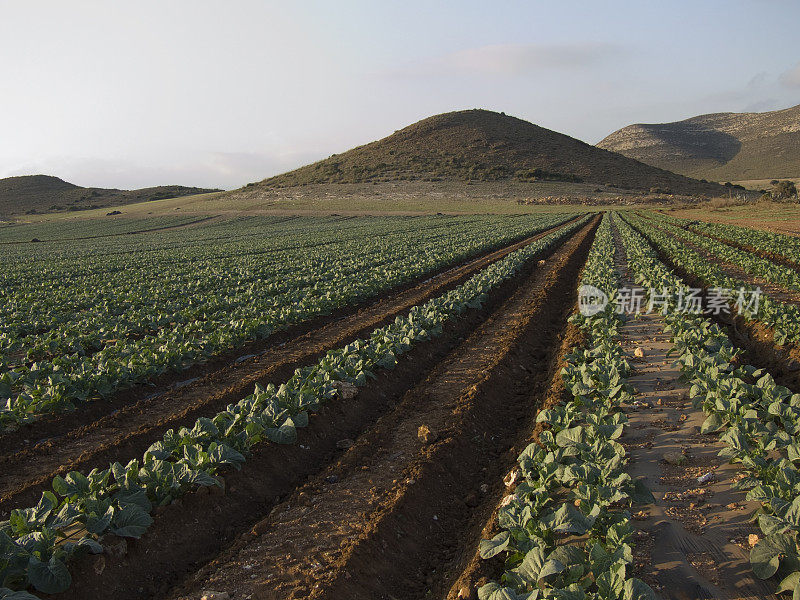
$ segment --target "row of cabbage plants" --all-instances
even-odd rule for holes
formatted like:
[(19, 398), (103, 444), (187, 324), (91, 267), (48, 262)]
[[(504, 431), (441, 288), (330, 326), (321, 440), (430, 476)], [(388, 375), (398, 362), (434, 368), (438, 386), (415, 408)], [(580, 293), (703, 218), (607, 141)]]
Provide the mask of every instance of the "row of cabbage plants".
[(663, 219), (675, 225), (683, 226), (698, 232), (711, 235), (732, 244), (755, 249), (781, 257), (800, 264), (800, 237), (723, 223), (712, 223), (667, 216), (662, 213), (657, 213), (658, 218)]
[(706, 318), (674, 310), (679, 290), (686, 289), (685, 283), (659, 261), (656, 253), (646, 240), (627, 224), (620, 222), (619, 227), (627, 251), (629, 267), (640, 284), (658, 290), (669, 290), (671, 294), (662, 310), (683, 377), (691, 383), (690, 393), (694, 406), (701, 409), (708, 415), (701, 429), (704, 434), (721, 433), (719, 440), (727, 446), (718, 454), (731, 462), (740, 464), (747, 475), (735, 483), (735, 488), (746, 492), (746, 499), (760, 501), (761, 507), (754, 516), (764, 536), (751, 550), (750, 560), (754, 574), (762, 580), (778, 575), (778, 593), (791, 592), (796, 599), (800, 598), (800, 472), (800, 396), (777, 384), (769, 373), (749, 365), (741, 365), (737, 359), (740, 353), (720, 327)]
[[(626, 218), (648, 241), (665, 254), (672, 263), (682, 270), (695, 276), (709, 288), (717, 288), (729, 290), (737, 290), (741, 289), (752, 291), (756, 287), (729, 275), (694, 249), (687, 246), (674, 236), (656, 226), (649, 220), (631, 216)], [(750, 307), (745, 303), (737, 313), (749, 321), (758, 321), (770, 328), (776, 345), (800, 342), (800, 308), (792, 304), (781, 302), (763, 293), (759, 297), (758, 307)]]
[[(587, 216), (547, 235), (485, 268), (457, 288), (412, 309), (407, 315), (342, 348), (328, 352), (317, 364), (299, 369), (282, 386), (256, 386), (255, 392), (211, 418), (199, 418), (193, 427), (167, 431), (162, 440), (151, 445), (142, 458), (123, 465), (119, 463), (84, 474), (76, 472), (54, 479), (52, 491), (46, 491), (36, 507), (14, 510), (9, 520), (0, 524), (0, 587), (0, 598), (12, 597), (12, 590), (32, 589), (51, 594), (67, 589), (72, 582), (66, 560), (80, 552), (102, 552), (102, 534), (138, 538), (154, 522), (150, 514), (155, 506), (164, 506), (197, 487), (221, 485), (216, 473), (226, 466), (239, 468), (254, 445), (264, 442), (294, 443), (298, 428), (306, 426), (311, 413), (340, 394), (343, 384), (362, 386), (379, 368), (392, 368), (400, 356), (416, 344), (440, 333), (446, 321), (459, 317), (466, 309), (479, 307), (490, 291), (517, 274), (526, 263), (563, 241), (592, 217)], [(71, 536), (69, 543), (62, 543), (67, 534), (77, 530), (81, 537)]]
[(694, 231), (685, 223), (653, 213), (652, 217), (659, 226), (698, 247), (710, 252), (724, 262), (731, 264), (754, 276), (792, 290), (800, 290), (800, 273), (796, 270), (761, 257), (750, 251), (740, 249)]
[[(644, 582), (631, 576), (633, 527), (627, 506), (653, 502), (653, 496), (642, 483), (625, 472), (627, 461), (625, 449), (617, 440), (628, 422), (618, 404), (631, 399), (631, 387), (626, 380), (630, 367), (617, 340), (621, 321), (612, 302), (602, 312), (586, 318), (578, 314), (571, 319), (584, 330), (588, 341), (569, 355), (561, 376), (572, 399), (538, 414), (537, 421), (549, 425), (518, 458), (519, 467), (505, 480), (516, 484), (512, 493), (503, 499), (497, 520), (502, 533), (480, 543), (480, 554), (484, 559), (505, 555), (505, 569), (499, 581), (491, 582), (479, 588), (480, 600), (624, 600), (655, 599), (653, 591)], [(614, 265), (614, 243), (608, 214), (599, 229), (583, 273), (583, 282), (603, 290), (609, 298), (615, 298), (619, 280)]]
[(37, 243), (53, 241), (72, 241), (101, 238), (117, 235), (126, 235), (148, 231), (170, 229), (204, 221), (209, 217), (194, 215), (164, 215), (166, 216), (140, 218), (122, 217), (111, 219), (83, 219), (44, 221), (36, 223), (0, 222), (0, 245), (30, 245), (32, 239), (38, 239)]
[(0, 430), (29, 422), (42, 415), (73, 409), (84, 401), (103, 396), (167, 372), (175, 372), (295, 324), (363, 300), (452, 263), (566, 222), (570, 215), (510, 216), (329, 219), (243, 219), (162, 233), (73, 242), (79, 250), (58, 243), (11, 246), (0, 279)]

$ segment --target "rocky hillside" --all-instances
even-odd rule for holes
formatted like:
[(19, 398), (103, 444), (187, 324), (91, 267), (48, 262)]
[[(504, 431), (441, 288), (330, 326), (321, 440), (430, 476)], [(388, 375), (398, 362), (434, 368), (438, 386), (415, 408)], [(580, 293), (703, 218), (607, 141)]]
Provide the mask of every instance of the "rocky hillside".
[(31, 214), (60, 211), (74, 211), (95, 208), (114, 207), (134, 203), (218, 191), (217, 190), (180, 186), (162, 186), (133, 190), (127, 190), (81, 187), (53, 176), (41, 175), (11, 177), (0, 179), (0, 216), (7, 215)]
[(614, 132), (598, 143), (598, 147), (616, 152), (654, 166), (692, 177), (718, 181), (733, 181), (800, 177), (800, 105), (788, 109), (762, 113), (720, 113), (704, 115), (672, 123), (631, 125)]
[(250, 191), (312, 184), (355, 183), (414, 180), (431, 181), (453, 180), (464, 181), (534, 181), (551, 180), (610, 184), (621, 188), (645, 190), (656, 188), (660, 191), (685, 194), (712, 194), (724, 193), (719, 186), (707, 184), (656, 168), (511, 116), (485, 110), (468, 110), (442, 114), (428, 118), (400, 130), (385, 138), (249, 186)]

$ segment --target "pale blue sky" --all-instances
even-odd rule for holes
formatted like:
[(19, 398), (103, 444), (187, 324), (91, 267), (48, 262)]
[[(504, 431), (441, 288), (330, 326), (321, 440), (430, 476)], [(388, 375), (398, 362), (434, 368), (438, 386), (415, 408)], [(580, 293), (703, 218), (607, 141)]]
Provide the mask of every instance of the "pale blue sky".
[(592, 143), (628, 123), (670, 121), (708, 112), (778, 109), (800, 104), (800, 4), (797, 0), (591, 1), (372, 1), (141, 0), (0, 0), (0, 176), (45, 172), (87, 186), (134, 187), (174, 183), (232, 188), (370, 141), (432, 114), (477, 106), (505, 112)]

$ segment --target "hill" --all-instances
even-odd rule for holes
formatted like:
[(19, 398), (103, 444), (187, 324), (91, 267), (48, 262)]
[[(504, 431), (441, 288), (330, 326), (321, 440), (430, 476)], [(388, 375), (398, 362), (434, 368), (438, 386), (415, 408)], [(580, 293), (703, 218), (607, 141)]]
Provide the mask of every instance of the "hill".
[(800, 105), (787, 109), (762, 113), (720, 113), (703, 115), (672, 123), (630, 125), (611, 134), (598, 143), (598, 147), (620, 153), (648, 164), (688, 176), (716, 181), (734, 181), (800, 177)]
[(82, 187), (65, 181), (57, 177), (44, 175), (32, 175), (11, 177), (0, 179), (0, 215), (31, 214), (58, 211), (74, 211), (97, 208), (115, 207), (127, 204), (218, 191), (174, 185), (170, 186), (160, 186), (135, 190), (126, 190)]
[(724, 191), (718, 186), (695, 181), (593, 146), (570, 137), (504, 114), (485, 110), (467, 110), (433, 116), (402, 129), (385, 138), (284, 174), (248, 186), (248, 192), (309, 184), (360, 183), (412, 180), (433, 181), (451, 180), (462, 181), (533, 181), (552, 180), (609, 184), (623, 188), (648, 190), (652, 188), (680, 194), (720, 194)]

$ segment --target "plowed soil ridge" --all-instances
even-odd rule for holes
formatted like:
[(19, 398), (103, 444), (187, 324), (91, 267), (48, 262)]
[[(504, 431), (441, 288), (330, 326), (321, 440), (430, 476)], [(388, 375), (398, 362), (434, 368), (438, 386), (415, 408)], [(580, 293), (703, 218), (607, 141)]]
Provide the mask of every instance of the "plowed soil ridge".
[(530, 433), (538, 405), (551, 378), (550, 367), (572, 307), (578, 278), (592, 241), (597, 220), (557, 251), (546, 268), (532, 273), (509, 299), (422, 380), (405, 394), (400, 403), (357, 439), (351, 449), (318, 474), (215, 559), (179, 585), (167, 598), (196, 598), (204, 590), (234, 592), (237, 598), (371, 598), (424, 598), (431, 592), (446, 593), (447, 579), (439, 574), (463, 563), (464, 554), (474, 552), (474, 539), (501, 491), (496, 484), (515, 461), (515, 445)]
[[(16, 446), (7, 439), (0, 455), (0, 519), (13, 508), (35, 504), (43, 488), (49, 485), (55, 475), (105, 466), (115, 460), (122, 462), (137, 458), (168, 429), (192, 425), (198, 417), (213, 414), (250, 393), (256, 384), (280, 383), (289, 378), (296, 368), (314, 363), (326, 352), (367, 334), (410, 309), (459, 285), (470, 276), (514, 251), (566, 225), (566, 224), (517, 242), (445, 271), (396, 294), (386, 296), (350, 315), (332, 320), (317, 328), (282, 343), (277, 343), (245, 361), (230, 361), (183, 385), (173, 386), (164, 393), (151, 395), (113, 409), (113, 403), (101, 403), (49, 423), (34, 424), (37, 434), (50, 433), (55, 435), (36, 444)], [(22, 430), (12, 435), (18, 438), (25, 434)]]
[[(173, 586), (216, 556), (233, 541), (249, 531), (258, 531), (261, 523), (273, 510), (310, 477), (315, 477), (342, 454), (342, 440), (357, 439), (381, 417), (390, 413), (399, 402), (486, 320), (533, 275), (560, 269), (550, 266), (557, 259), (548, 257), (544, 266), (537, 266), (536, 260), (530, 260), (524, 271), (493, 291), (482, 309), (469, 311), (448, 325), (442, 335), (418, 346), (405, 355), (394, 370), (383, 370), (351, 400), (331, 402), (312, 418), (309, 426), (299, 431), (298, 445), (263, 444), (256, 446), (241, 471), (225, 471), (225, 493), (206, 489), (184, 496), (181, 501), (157, 511), (154, 524), (139, 541), (103, 539), (106, 551), (103, 555), (81, 559), (72, 564), (73, 586), (58, 598), (112, 597), (118, 600), (161, 597)], [(565, 242), (573, 247), (576, 236), (585, 239), (598, 223), (596, 219)], [(563, 255), (563, 245), (541, 256)]]
[[(504, 559), (502, 554), (488, 560), (481, 558), (479, 551), (480, 540), (490, 539), (501, 531), (498, 522), (498, 513), (501, 506), (501, 498), (511, 490), (501, 485), (494, 497), (494, 504), (485, 506), (484, 516), (471, 535), (465, 537), (471, 541), (466, 544), (456, 567), (443, 577), (444, 585), (441, 592), (434, 596), (451, 600), (473, 599), (477, 597), (476, 590), (489, 581), (499, 581), (504, 570)], [(549, 372), (549, 385), (543, 399), (535, 412), (534, 416), (543, 409), (550, 408), (571, 397), (564, 386), (561, 374), (562, 368), (566, 366), (566, 355), (585, 341), (585, 333), (573, 324), (568, 324), (561, 340), (560, 348), (553, 358)], [(528, 434), (517, 443), (510, 455), (515, 459), (531, 443), (535, 442), (544, 425), (537, 422)], [(573, 306), (570, 312), (574, 312), (577, 306)]]

